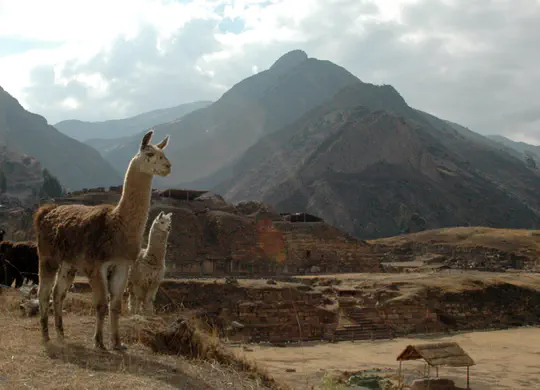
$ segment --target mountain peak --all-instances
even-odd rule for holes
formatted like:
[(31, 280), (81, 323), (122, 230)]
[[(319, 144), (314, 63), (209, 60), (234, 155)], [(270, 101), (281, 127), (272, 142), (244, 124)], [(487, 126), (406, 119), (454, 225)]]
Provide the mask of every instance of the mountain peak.
[(308, 59), (308, 55), (304, 51), (296, 49), (298, 50), (293, 50), (283, 55), (272, 65), (270, 69), (289, 69), (295, 66)]

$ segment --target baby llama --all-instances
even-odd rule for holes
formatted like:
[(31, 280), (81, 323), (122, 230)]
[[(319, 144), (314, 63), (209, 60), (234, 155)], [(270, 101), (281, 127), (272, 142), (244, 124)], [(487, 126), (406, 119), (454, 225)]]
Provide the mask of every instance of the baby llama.
[[(63, 302), (77, 272), (81, 272), (89, 278), (96, 310), (96, 320), (94, 338), (94, 348), (104, 349), (103, 332), (105, 316), (109, 310), (111, 343), (114, 349), (125, 349), (120, 342), (119, 331), (119, 320), (123, 293), (126, 286), (129, 268), (135, 261), (141, 248), (150, 205), (153, 175), (168, 176), (171, 171), (171, 164), (163, 152), (168, 143), (168, 136), (157, 145), (149, 144), (153, 131), (152, 129), (143, 136), (139, 150), (130, 162), (125, 175), (121, 198), (117, 205), (44, 205), (37, 210), (34, 216), (34, 226), (36, 231), (39, 260), (39, 289), (40, 321), (43, 343), (50, 340), (48, 327), (49, 298), (52, 291), (56, 331), (59, 342), (64, 339), (62, 315)], [(108, 293), (110, 300), (110, 312), (107, 303)]]
[(141, 250), (135, 264), (131, 267), (128, 284), (129, 299), (128, 306), (131, 314), (138, 314), (141, 310), (141, 306), (144, 306), (144, 314), (149, 315), (154, 314), (154, 302), (157, 291), (164, 276), (165, 270), (165, 257), (168, 238), (171, 228), (171, 217), (172, 213), (167, 214), (160, 212), (154, 220), (150, 229), (147, 248)]

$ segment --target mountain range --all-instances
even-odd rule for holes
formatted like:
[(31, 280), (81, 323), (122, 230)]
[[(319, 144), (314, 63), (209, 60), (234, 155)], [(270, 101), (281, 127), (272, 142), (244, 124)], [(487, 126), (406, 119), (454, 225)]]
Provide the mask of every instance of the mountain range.
[(138, 134), (156, 124), (165, 123), (176, 120), (188, 113), (207, 106), (213, 102), (209, 101), (198, 101), (191, 103), (183, 104), (173, 107), (155, 110), (147, 112), (131, 117), (121, 119), (92, 122), (76, 120), (66, 120), (57, 123), (53, 126), (63, 133), (79, 141), (84, 141), (94, 147), (106, 144), (109, 139), (126, 137)]
[(376, 86), (359, 81), (336, 94), (332, 100), (308, 113), (291, 125), (264, 138), (246, 152), (233, 168), (234, 176), (214, 189), (231, 201), (253, 199), (271, 203), (280, 211), (306, 211), (324, 218), (328, 222), (362, 238), (389, 236), (409, 231), (420, 220), (420, 225), (412, 229), (467, 225), (506, 227), (536, 227), (540, 221), (539, 204), (540, 174), (498, 143), (428, 114), (409, 107), (395, 89), (389, 86)]
[[(277, 131), (298, 118), (311, 109), (323, 103), (344, 87), (356, 81), (356, 77), (343, 68), (328, 61), (323, 61), (308, 57), (304, 52), (297, 50), (288, 53), (280, 58), (267, 70), (258, 73), (241, 81), (235, 85), (215, 102), (207, 107), (192, 112), (173, 122), (160, 124), (155, 127), (157, 139), (170, 133), (172, 142), (167, 151), (174, 168), (167, 180), (156, 180), (156, 186), (177, 186), (216, 175), (214, 180), (206, 181), (206, 185), (215, 185), (225, 177), (220, 172), (233, 164), (241, 154), (265, 135)], [(118, 171), (124, 171), (140, 138), (137, 134), (121, 145), (102, 154)]]
[(27, 111), (20, 105), (18, 101), (0, 87), (0, 144), (12, 155), (29, 156), (39, 162), (42, 168), (47, 168), (53, 175), (57, 177), (62, 185), (71, 189), (78, 189), (86, 187), (117, 185), (122, 182), (122, 176), (93, 148), (67, 136), (48, 124), (45, 118)]
[[(157, 186), (209, 189), (223, 195), (228, 201), (257, 200), (273, 204), (281, 213), (307, 211), (348, 232), (362, 238), (374, 238), (431, 228), (470, 225), (515, 228), (540, 228), (540, 173), (536, 166), (540, 148), (496, 136), (483, 136), (465, 127), (409, 106), (396, 89), (389, 85), (374, 85), (361, 80), (342, 67), (331, 62), (308, 57), (303, 51), (295, 50), (282, 56), (268, 69), (240, 81), (213, 103), (196, 102), (175, 119), (149, 125), (150, 119), (142, 127), (132, 126), (125, 136), (113, 139), (87, 140), (117, 172), (124, 172), (140, 141), (140, 133), (149, 127), (155, 127), (157, 139), (170, 133), (172, 142), (166, 152), (174, 167), (169, 178), (154, 180)], [(63, 131), (69, 132), (69, 123), (63, 123)]]

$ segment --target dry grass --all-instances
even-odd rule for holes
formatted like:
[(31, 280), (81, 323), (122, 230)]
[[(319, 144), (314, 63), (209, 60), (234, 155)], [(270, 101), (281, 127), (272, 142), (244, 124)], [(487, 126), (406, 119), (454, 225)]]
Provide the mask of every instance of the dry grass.
[[(237, 278), (238, 285), (237, 286), (241, 288), (251, 288), (255, 289), (259, 288), (266, 289), (301, 288), (305, 287), (302, 284), (298, 283), (282, 281), (278, 281), (277, 284), (268, 284), (266, 279), (255, 279)], [(202, 284), (211, 284), (226, 285), (226, 278), (222, 277), (216, 277), (214, 278), (203, 279), (191, 278), (184, 278), (180, 279), (166, 278), (162, 281), (162, 285), (174, 287), (174, 285), (178, 285), (178, 286), (195, 283)], [(87, 290), (90, 291), (87, 278), (82, 276), (77, 276), (74, 281), (75, 284), (79, 284)]]
[(17, 293), (10, 292), (0, 295), (0, 325), (2, 329), (0, 336), (0, 388), (13, 389), (171, 389), (179, 388), (192, 389), (267, 389), (260, 376), (268, 377), (252, 364), (252, 371), (244, 372), (236, 365), (209, 359), (202, 355), (195, 357), (175, 356), (152, 353), (148, 348), (139, 342), (151, 329), (163, 329), (166, 325), (166, 320), (158, 318), (129, 317), (121, 319), (122, 337), (129, 345), (127, 352), (100, 352), (93, 349), (92, 336), (95, 322), (91, 305), (91, 297), (87, 294), (68, 294), (65, 317), (66, 342), (62, 344), (55, 341), (53, 331), (53, 341), (46, 346), (41, 344), (38, 318), (22, 318), (18, 309), (19, 297)]
[(417, 233), (386, 238), (369, 241), (370, 244), (376, 244), (394, 246), (400, 246), (408, 243), (427, 244), (449, 244), (462, 247), (483, 247), (492, 248), (504, 251), (518, 251), (524, 253), (537, 253), (540, 249), (540, 231), (523, 229), (499, 229), (483, 227), (455, 227), (424, 231)]
[(208, 361), (214, 361), (218, 363), (232, 368), (239, 372), (249, 373), (250, 378), (270, 389), (285, 389), (286, 387), (275, 380), (264, 370), (257, 366), (255, 363), (237, 355), (223, 345), (219, 340), (216, 334), (211, 334), (201, 330), (204, 326), (200, 321), (194, 318), (187, 319), (177, 319), (165, 328), (161, 327), (144, 328), (141, 339), (142, 343), (150, 347), (154, 353), (166, 353)]

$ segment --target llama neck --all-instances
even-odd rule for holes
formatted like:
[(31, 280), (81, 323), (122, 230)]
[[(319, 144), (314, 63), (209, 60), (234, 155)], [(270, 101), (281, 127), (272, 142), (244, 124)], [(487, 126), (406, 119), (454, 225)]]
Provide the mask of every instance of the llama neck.
[(146, 249), (146, 256), (155, 259), (159, 264), (164, 263), (164, 261), (169, 233), (170, 232), (165, 232), (158, 229), (153, 229), (153, 226), (149, 235), (149, 240), (148, 245)]
[(142, 241), (145, 226), (147, 222), (148, 214), (150, 206), (152, 185), (152, 175), (141, 172), (134, 166), (134, 162), (131, 161), (126, 173), (123, 186), (121, 198), (116, 208), (118, 214), (126, 223), (126, 229), (130, 236), (137, 237)]

